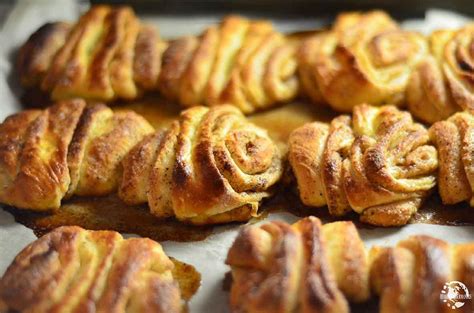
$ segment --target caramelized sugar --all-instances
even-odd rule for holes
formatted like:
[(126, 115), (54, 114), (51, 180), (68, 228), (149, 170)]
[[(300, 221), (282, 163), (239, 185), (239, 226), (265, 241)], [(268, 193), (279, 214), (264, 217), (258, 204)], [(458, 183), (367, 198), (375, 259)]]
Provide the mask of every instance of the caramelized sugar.
[(457, 226), (466, 225), (474, 225), (474, 208), (470, 206), (468, 202), (464, 202), (453, 205), (443, 205), (438, 194), (435, 193), (429, 198), (411, 220), (410, 223), (420, 223), (433, 224)]
[[(178, 241), (196, 241), (203, 240), (212, 233), (212, 227), (194, 226), (183, 224), (173, 219), (160, 220), (150, 214), (145, 206), (141, 207), (127, 206), (118, 199), (115, 194), (107, 197), (85, 198), (75, 198), (65, 201), (63, 205), (57, 212), (50, 214), (42, 214), (7, 208), (15, 217), (17, 221), (33, 229), (38, 236), (61, 225), (78, 225), (88, 229), (107, 229), (119, 231), (123, 233), (133, 233), (159, 241), (171, 240)], [(286, 152), (286, 143), (292, 130), (308, 122), (315, 121), (328, 121), (335, 116), (329, 109), (302, 102), (296, 102), (252, 115), (248, 118), (256, 124), (267, 129), (270, 135), (278, 144), (282, 151)], [(289, 179), (290, 175), (284, 175), (284, 180), (275, 196), (264, 201), (261, 207), (263, 213), (261, 219), (275, 211), (289, 211), (300, 217), (312, 215), (319, 217), (325, 222), (330, 222), (339, 219), (352, 220), (360, 227), (372, 227), (358, 222), (358, 217), (356, 213), (352, 213), (346, 216), (337, 218), (330, 216), (327, 208), (313, 208), (304, 206), (300, 201), (294, 186)], [(474, 215), (468, 203), (451, 206), (444, 206), (437, 195), (432, 195), (412, 219), (410, 223), (425, 223), (449, 225), (474, 225)], [(114, 106), (114, 110), (132, 109), (141, 114), (156, 128), (166, 127), (179, 115), (179, 106), (159, 99), (155, 96), (146, 98), (130, 104), (121, 104)]]
[[(474, 208), (470, 207), (469, 203), (465, 202), (454, 205), (444, 205), (441, 201), (438, 194), (435, 193), (427, 199), (422, 206), (409, 222), (411, 224), (421, 223), (428, 224), (446, 225), (457, 226), (474, 225)], [(340, 217), (331, 216), (327, 207), (318, 208), (306, 206), (300, 200), (295, 189), (291, 188), (276, 193), (274, 197), (269, 199), (262, 204), (262, 209), (266, 209), (268, 213), (286, 211), (291, 213), (299, 217), (315, 216), (321, 219), (325, 223), (341, 220), (350, 220), (359, 228), (374, 228), (374, 226), (360, 222), (358, 214), (355, 211)]]
[(357, 213), (353, 212), (341, 217), (338, 217), (330, 215), (327, 207), (318, 208), (306, 206), (300, 200), (295, 189), (290, 187), (286, 189), (276, 192), (275, 196), (264, 201), (262, 205), (262, 209), (267, 211), (262, 215), (265, 216), (274, 212), (288, 212), (298, 217), (303, 218), (309, 216), (314, 216), (319, 218), (323, 223), (327, 223), (342, 220), (348, 220), (352, 221), (360, 228), (372, 228), (373, 226), (359, 222)]
[[(81, 198), (75, 198), (65, 201), (61, 208), (53, 213), (35, 213), (10, 207), (4, 208), (14, 215), (16, 221), (32, 229), (37, 236), (41, 236), (57, 227), (65, 225), (77, 225), (87, 229), (100, 230), (114, 230), (123, 233), (132, 233), (159, 241), (200, 241), (212, 234), (213, 226), (196, 226), (184, 224), (174, 219), (161, 220), (150, 214), (146, 206), (128, 206), (119, 200), (115, 194), (105, 197)], [(274, 196), (264, 201), (261, 206), (261, 215), (259, 219), (263, 219), (274, 212), (288, 211), (298, 217), (315, 216), (319, 218), (325, 223), (341, 220), (351, 220), (360, 228), (373, 228), (373, 226), (359, 222), (358, 215), (354, 212), (342, 217), (334, 217), (329, 214), (327, 207), (316, 208), (303, 205), (294, 190), (281, 188)], [(445, 225), (474, 225), (474, 215), (468, 203), (464, 203), (453, 206), (443, 205), (437, 195), (432, 195), (412, 218), (410, 223), (421, 223)]]
[(282, 106), (266, 111), (254, 114), (249, 117), (249, 120), (261, 127), (267, 129), (270, 136), (279, 146), (282, 152), (286, 152), (287, 143), (290, 133), (295, 129), (309, 122), (318, 121), (328, 122), (336, 115), (326, 107), (319, 107), (313, 104), (300, 101)]
[(128, 110), (132, 110), (141, 115), (145, 117), (151, 125), (157, 129), (164, 128), (168, 127), (179, 115), (181, 108), (178, 104), (167, 101), (162, 99), (157, 96), (152, 96), (152, 95), (145, 98), (137, 100), (132, 103), (123, 103), (125, 104), (118, 103), (112, 107), (115, 111)]
[(380, 299), (377, 297), (373, 297), (368, 300), (368, 301), (361, 303), (350, 303), (350, 312), (353, 313), (360, 313), (379, 312), (379, 303)]
[(172, 272), (173, 276), (177, 281), (181, 290), (181, 294), (185, 301), (189, 301), (199, 288), (201, 284), (201, 274), (191, 265), (182, 262), (174, 258), (170, 258), (174, 264), (174, 268)]
[(204, 239), (212, 233), (212, 227), (208, 226), (194, 226), (181, 223), (173, 219), (161, 220), (151, 215), (146, 207), (134, 206), (128, 206), (121, 202), (116, 195), (112, 195), (105, 197), (92, 197), (84, 198), (78, 197), (65, 201), (61, 208), (52, 214), (42, 213), (37, 213), (11, 208), (5, 209), (13, 214), (16, 221), (32, 229), (38, 237), (57, 227), (64, 225), (77, 225), (86, 229), (99, 230), (114, 230), (123, 233), (130, 233), (150, 238), (157, 241), (164, 241), (168, 240), (179, 241), (199, 241)]

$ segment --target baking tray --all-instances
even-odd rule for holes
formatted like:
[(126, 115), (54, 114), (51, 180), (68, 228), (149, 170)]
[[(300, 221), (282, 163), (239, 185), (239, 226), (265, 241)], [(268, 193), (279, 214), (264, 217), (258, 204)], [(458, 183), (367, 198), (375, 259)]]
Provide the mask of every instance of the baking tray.
[[(147, 14), (141, 14), (147, 6), (155, 5), (147, 1), (137, 1), (138, 13), (146, 20), (158, 26), (163, 37), (173, 37), (185, 34), (199, 33), (204, 27), (216, 21), (227, 12), (244, 13), (250, 16), (265, 16), (271, 18), (279, 30), (287, 32), (304, 29), (313, 29), (326, 25), (328, 16), (335, 13), (328, 10), (325, 15), (324, 6), (311, 6), (315, 9), (304, 15), (298, 15), (296, 11), (289, 11), (287, 15), (281, 13), (273, 13), (266, 9), (265, 13), (257, 10), (258, 6), (265, 8), (281, 5), (278, 9), (282, 10), (286, 7), (282, 1), (274, 1), (270, 7), (267, 1), (260, 1), (250, 9), (234, 6), (227, 10), (229, 4), (219, 1), (207, 1), (198, 3), (187, 1), (156, 1), (162, 5), (161, 10), (147, 11)], [(45, 22), (57, 20), (69, 20), (74, 21), (81, 12), (87, 9), (87, 3), (68, 0), (46, 0), (40, 1), (24, 0), (17, 2), (11, 11), (0, 33), (1, 50), (0, 59), (0, 121), (22, 107), (19, 98), (20, 93), (12, 67), (12, 62), (17, 48), (35, 30)], [(226, 254), (240, 226), (238, 223), (215, 228), (212, 235), (201, 241), (195, 242), (176, 242), (170, 241), (162, 242), (165, 251), (171, 256), (195, 266), (202, 275), (202, 286), (190, 303), (190, 312), (227, 312), (227, 293), (224, 289), (224, 278), (229, 269), (224, 263)], [(392, 245), (401, 239), (413, 234), (425, 234), (444, 239), (452, 243), (474, 241), (474, 226), (445, 226), (425, 224), (411, 224), (401, 228), (361, 228), (360, 233), (367, 246), (378, 245)], [(16, 222), (8, 212), (0, 209), (0, 274), (2, 274), (15, 255), (27, 244), (36, 238), (31, 230)], [(413, 19), (413, 14), (405, 15), (411, 18), (404, 24), (408, 27), (428, 32), (438, 27), (456, 27), (468, 21), (465, 17), (442, 11), (429, 11), (425, 20)], [(298, 217), (290, 213), (280, 212), (271, 214), (262, 222), (278, 219), (290, 222), (296, 221)], [(221, 3), (220, 9), (213, 11), (204, 8), (212, 3)], [(296, 5), (311, 5), (304, 1), (296, 1)], [(243, 1), (249, 5), (253, 2)], [(342, 5), (343, 1), (335, 1)], [(180, 14), (172, 13), (179, 10)]]

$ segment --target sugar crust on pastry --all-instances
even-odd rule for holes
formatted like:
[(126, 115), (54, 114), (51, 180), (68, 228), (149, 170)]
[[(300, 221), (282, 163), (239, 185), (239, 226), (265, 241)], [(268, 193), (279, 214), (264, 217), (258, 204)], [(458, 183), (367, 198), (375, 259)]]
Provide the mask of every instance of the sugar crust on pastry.
[(119, 233), (111, 231), (88, 231), (76, 226), (59, 227), (40, 238), (23, 249), (16, 257), (0, 280), (0, 310), (23, 312), (159, 312), (167, 313), (183, 312), (184, 304), (178, 284), (172, 273), (174, 265), (157, 242), (143, 238), (124, 239)]

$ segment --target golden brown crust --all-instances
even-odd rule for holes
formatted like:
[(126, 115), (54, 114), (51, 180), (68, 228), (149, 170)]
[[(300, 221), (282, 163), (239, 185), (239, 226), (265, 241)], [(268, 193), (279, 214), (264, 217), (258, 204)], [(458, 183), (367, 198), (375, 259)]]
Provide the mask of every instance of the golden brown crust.
[[(397, 246), (392, 248), (373, 248), (370, 254), (371, 262), (371, 282), (375, 291), (380, 297), (380, 312), (450, 312), (450, 308), (440, 300), (440, 294), (445, 283), (462, 279), (462, 273), (459, 277), (453, 270), (457, 264), (464, 266), (464, 260), (457, 260), (451, 253), (451, 246), (444, 241), (428, 236), (418, 235), (399, 242)], [(473, 257), (472, 248), (468, 250), (464, 248), (465, 256)], [(453, 245), (452, 247), (457, 251), (459, 246)], [(469, 279), (464, 281), (470, 283)]]
[(356, 227), (350, 222), (337, 222), (325, 224), (322, 228), (322, 233), (327, 254), (328, 263), (332, 271), (335, 275), (336, 282), (338, 287), (349, 300), (353, 302), (363, 302), (369, 298), (370, 294), (370, 290), (368, 282), (369, 278), (367, 264), (368, 262), (363, 241), (360, 238)]
[(300, 73), (303, 87), (312, 100), (316, 102), (324, 101), (330, 104), (333, 109), (343, 112), (350, 112), (355, 105), (365, 103), (380, 105), (388, 103), (399, 104), (405, 103), (405, 90), (414, 67), (428, 54), (428, 44), (424, 37), (416, 33), (401, 30), (397, 24), (385, 13), (378, 11), (363, 13), (349, 13), (340, 15), (330, 31), (315, 35), (302, 45), (299, 53)]
[(90, 312), (183, 312), (183, 302), (177, 282), (172, 275), (173, 263), (166, 255), (159, 244), (151, 240), (141, 238), (123, 239), (119, 233), (108, 231), (88, 231), (78, 227), (71, 226), (58, 228), (29, 245), (19, 253), (0, 281), (0, 300), (7, 309), (22, 312), (51, 312), (55, 311)]
[(352, 119), (347, 116), (341, 116), (333, 120), (329, 126), (318, 122), (305, 125), (293, 132), (290, 137), (289, 160), (297, 180), (300, 196), (305, 205), (320, 206), (328, 205), (330, 213), (334, 215), (343, 215), (351, 208), (361, 215), (361, 220), (372, 224), (388, 226), (406, 224), (428, 193), (435, 186), (435, 174), (438, 164), (437, 151), (430, 143), (428, 132), (422, 125), (414, 123), (409, 113), (400, 111), (391, 105), (378, 108), (365, 105), (355, 106)]
[(82, 146), (77, 149), (71, 149), (68, 158), (69, 162), (80, 158), (77, 170), (77, 181), (69, 187), (69, 193), (79, 195), (104, 195), (116, 191), (121, 175), (121, 161), (130, 150), (142, 139), (144, 135), (151, 133), (152, 129), (148, 123), (140, 116), (131, 111), (119, 112), (113, 112), (110, 108), (103, 106), (100, 106), (86, 109), (83, 116), (86, 120), (78, 125), (71, 147), (74, 148), (78, 145)]
[(70, 24), (63, 22), (57, 22), (55, 23), (48, 23), (42, 26), (29, 37), (29, 38), (21, 48), (18, 55), (17, 64), (18, 73), (22, 84), (27, 87), (38, 86), (51, 65), (52, 60), (59, 49), (63, 46), (72, 27)]
[(429, 56), (421, 62), (416, 68), (410, 79), (407, 89), (407, 105), (410, 111), (417, 118), (428, 123), (433, 123), (447, 118), (458, 110), (457, 106), (453, 101), (447, 87), (441, 70), (433, 56)]
[(155, 89), (161, 68), (162, 46), (158, 32), (154, 27), (147, 25), (143, 25), (140, 29), (136, 40), (134, 56), (135, 55), (133, 67), (134, 79), (140, 87), (147, 90), (151, 90)]
[(289, 140), (289, 151), (288, 158), (294, 174), (297, 180), (298, 187), (301, 200), (305, 205), (320, 207), (327, 204), (325, 194), (322, 173), (322, 158), (329, 132), (329, 127), (325, 123), (315, 122), (298, 128), (291, 133)]
[(430, 134), (432, 139), (438, 150), (439, 158), (438, 189), (444, 204), (454, 204), (463, 201), (470, 201), (472, 207), (474, 204), (473, 196), (474, 186), (474, 143), (473, 139), (474, 133), (474, 116), (468, 112), (460, 112), (450, 117), (448, 120), (435, 123), (430, 129)]
[(219, 25), (210, 27), (198, 38), (188, 37), (170, 42), (168, 47), (164, 54), (163, 72), (160, 76), (159, 87), (163, 94), (172, 99), (177, 99), (183, 106), (192, 106), (199, 104), (210, 106), (226, 103), (232, 104), (238, 107), (245, 113), (250, 113), (257, 110), (267, 108), (279, 102), (287, 101), (296, 97), (298, 90), (298, 81), (296, 75), (295, 45), (288, 40), (281, 34), (277, 33), (267, 21), (252, 21), (236, 16), (225, 17)]
[[(41, 84), (41, 89), (53, 93), (57, 85), (63, 92), (63, 94), (56, 92), (56, 95), (51, 94), (53, 98), (66, 97), (66, 91), (69, 89), (72, 98), (73, 87), (78, 89), (85, 79), (91, 58), (90, 52), (94, 46), (98, 46), (96, 40), (99, 29), (110, 9), (104, 6), (101, 6), (93, 8), (81, 17), (77, 24), (74, 25), (65, 43), (55, 55), (50, 67)], [(99, 55), (99, 60), (104, 59), (105, 55)], [(92, 77), (97, 81), (102, 77)], [(98, 75), (97, 66), (94, 74)], [(98, 85), (97, 88), (102, 87), (102, 85)]]
[(153, 214), (160, 217), (175, 216), (179, 219), (197, 223), (218, 223), (228, 221), (244, 221), (255, 215), (261, 199), (270, 195), (269, 188), (278, 181), (282, 173), (282, 161), (277, 148), (265, 131), (249, 123), (237, 109), (231, 106), (219, 106), (214, 108), (196, 107), (182, 112), (179, 120), (174, 122), (169, 129), (157, 133), (146, 138), (130, 152), (123, 162), (124, 173), (118, 195), (128, 203), (148, 203)]
[(459, 281), (464, 282), (469, 291), (474, 288), (474, 282), (472, 278), (474, 275), (474, 266), (472, 260), (474, 256), (474, 243), (466, 243), (464, 244), (459, 244), (452, 246), (452, 255), (451, 259), (456, 261), (451, 265), (452, 275), (453, 278)]
[[(258, 226), (252, 225), (241, 229), (228, 253), (226, 263), (231, 266), (233, 280), (230, 293), (230, 312), (248, 313), (255, 312), (349, 312), (348, 302), (366, 302), (369, 298), (371, 289), (379, 299), (380, 312), (387, 313), (418, 312), (451, 312), (452, 310), (440, 297), (445, 284), (454, 281), (462, 282), (469, 288), (474, 287), (473, 274), (474, 243), (451, 245), (439, 239), (423, 235), (412, 236), (399, 242), (395, 247), (372, 247), (368, 254), (353, 222), (338, 222), (322, 225), (317, 218), (307, 217), (292, 225), (277, 221)], [(470, 308), (470, 302), (465, 302), (466, 313)]]
[(24, 45), (18, 63), (20, 73), (25, 85), (39, 85), (55, 99), (76, 97), (104, 101), (111, 101), (118, 98), (133, 99), (141, 95), (143, 90), (160, 90), (164, 96), (185, 106), (205, 105), (210, 106), (230, 103), (238, 107), (245, 113), (267, 108), (277, 103), (295, 99), (299, 90), (299, 81), (297, 77), (296, 46), (300, 39), (291, 40), (274, 30), (270, 22), (257, 20), (253, 21), (237, 16), (228, 16), (218, 25), (211, 26), (199, 36), (189, 36), (166, 42), (160, 39), (157, 31), (149, 25), (142, 25), (129, 7), (112, 7), (101, 5), (93, 7), (81, 17), (74, 26), (57, 25), (45, 26), (34, 34)]
[(430, 44), (432, 56), (421, 63), (412, 78), (407, 90), (408, 100), (408, 105), (414, 116), (424, 121), (431, 123), (447, 118), (455, 112), (461, 110), (474, 110), (474, 84), (473, 80), (474, 70), (474, 55), (472, 51), (474, 26), (470, 24), (457, 30), (439, 30), (430, 35)]
[(9, 118), (0, 126), (1, 139), (0, 148), (2, 163), (1, 167), (2, 187), (0, 191), (1, 202), (23, 208), (29, 208), (39, 210), (45, 210), (59, 207), (60, 202), (68, 188), (70, 181), (67, 160), (68, 147), (74, 133), (75, 127), (85, 106), (83, 101), (78, 100), (67, 103), (61, 103), (42, 111), (26, 111)]
[(168, 132), (158, 131), (153, 134), (146, 136), (143, 140), (133, 147), (123, 160), (123, 178), (121, 181), (119, 191), (119, 197), (126, 203), (130, 205), (144, 203), (148, 202), (148, 194), (150, 185), (149, 180), (155, 161), (157, 149), (161, 146), (164, 137)]
[(154, 130), (143, 118), (130, 111), (113, 113), (110, 108), (100, 105), (86, 107), (84, 100), (71, 100), (58, 103), (43, 111), (25, 111), (9, 117), (0, 126), (0, 201), (17, 207), (35, 210), (46, 210), (58, 208), (63, 198), (74, 194), (83, 195), (103, 195), (116, 190), (121, 171), (120, 162), (126, 153), (147, 134)]
[(18, 61), (18, 66), (22, 82), (26, 85), (39, 87), (46, 92), (55, 100), (78, 97), (95, 100), (106, 101), (111, 101), (118, 98), (127, 99), (134, 99), (141, 95), (143, 89), (147, 90), (155, 89), (161, 65), (161, 56), (163, 45), (156, 30), (149, 26), (140, 24), (132, 9), (127, 7), (112, 7), (100, 5), (93, 7), (83, 15), (75, 25), (71, 25), (64, 23), (46, 24), (30, 37), (21, 49)]
[(262, 226), (247, 226), (242, 229), (229, 251), (226, 263), (232, 267), (233, 281), (230, 298), (231, 312), (261, 312), (349, 312), (348, 300), (359, 302), (367, 300), (369, 296), (369, 273), (368, 262), (364, 246), (353, 224), (348, 222), (340, 222), (323, 225), (317, 218), (308, 217), (291, 226), (281, 222), (272, 222)]
[(351, 148), (351, 156), (345, 163), (345, 190), (351, 207), (360, 214), (363, 221), (374, 224), (387, 225), (400, 225), (405, 224), (421, 205), (422, 200), (427, 196), (429, 191), (435, 186), (438, 161), (436, 149), (430, 144), (428, 132), (421, 124), (414, 123), (409, 113), (400, 111), (391, 106), (376, 108), (368, 106), (359, 106), (354, 109), (353, 126), (357, 137)]
[(153, 133), (153, 129), (144, 118), (130, 111), (114, 111), (101, 104), (86, 105), (83, 100), (72, 100), (58, 103), (43, 111), (25, 111), (8, 118), (0, 126), (0, 202), (20, 208), (36, 210), (47, 210), (59, 208), (62, 199), (75, 195), (84, 196), (97, 196), (110, 194), (118, 189), (119, 197), (129, 204), (148, 203), (152, 214), (162, 218), (174, 216), (181, 220), (197, 224), (222, 223), (232, 221), (246, 221), (257, 214), (260, 201), (271, 195), (273, 186), (279, 181), (283, 171), (283, 161), (277, 146), (270, 138), (266, 131), (250, 123), (238, 109), (232, 106), (195, 107), (182, 112), (179, 120), (175, 121), (169, 128)]

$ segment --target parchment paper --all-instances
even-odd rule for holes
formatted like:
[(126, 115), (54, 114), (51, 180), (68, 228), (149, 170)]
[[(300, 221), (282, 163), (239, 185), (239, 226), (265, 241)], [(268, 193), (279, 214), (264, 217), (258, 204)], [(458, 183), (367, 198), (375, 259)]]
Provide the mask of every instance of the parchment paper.
[[(61, 20), (76, 20), (77, 16), (86, 8), (70, 0), (46, 0), (40, 1), (24, 0), (18, 2), (6, 20), (0, 34), (0, 120), (19, 109), (15, 79), (11, 78), (12, 58), (15, 50), (29, 35), (46, 21)], [(220, 226), (216, 232), (204, 241), (186, 243), (162, 242), (163, 247), (169, 255), (195, 266), (202, 275), (202, 286), (190, 303), (190, 312), (227, 312), (227, 293), (222, 289), (224, 275), (229, 269), (224, 263), (226, 253), (234, 238), (239, 226)], [(474, 227), (444, 226), (421, 224), (414, 224), (399, 228), (360, 229), (360, 233), (368, 247), (375, 245), (392, 245), (411, 234), (426, 234), (446, 240), (452, 243), (474, 241)], [(24, 246), (36, 239), (31, 230), (15, 222), (12, 215), (0, 209), (0, 274), (2, 274), (15, 256)], [(218, 20), (219, 16), (201, 16), (173, 18), (169, 16), (161, 17), (146, 17), (147, 21), (159, 26), (163, 37), (173, 37), (185, 34), (198, 33), (207, 25)], [(431, 10), (427, 12), (425, 20), (411, 20), (403, 23), (404, 27), (428, 33), (437, 28), (455, 28), (465, 23), (470, 19), (453, 13), (437, 10)], [(319, 25), (318, 21), (309, 19), (279, 19), (274, 21), (280, 31), (290, 31), (315, 28)], [(281, 219), (290, 222), (296, 221), (298, 218), (288, 213), (271, 214), (266, 220)]]

